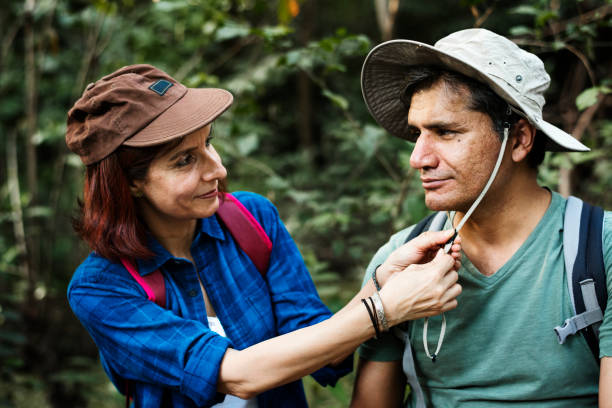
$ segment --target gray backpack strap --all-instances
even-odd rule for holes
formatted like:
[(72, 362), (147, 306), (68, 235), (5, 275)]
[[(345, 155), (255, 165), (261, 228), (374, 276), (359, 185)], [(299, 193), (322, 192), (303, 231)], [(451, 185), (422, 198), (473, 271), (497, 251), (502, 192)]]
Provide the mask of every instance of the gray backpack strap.
[(578, 243), (580, 232), (580, 221), (583, 202), (579, 199), (570, 195), (567, 201), (565, 211), (563, 230), (563, 248), (567, 281), (573, 315), (576, 314), (574, 293), (573, 292), (573, 275), (574, 265), (578, 251)]
[(405, 346), (403, 356), (402, 367), (407, 379), (408, 384), (410, 385), (411, 393), (414, 393), (415, 403), (415, 408), (425, 408), (425, 404), (423, 392), (418, 380), (415, 367), (413, 354), (412, 352), (410, 340), (406, 338)]
[(563, 237), (564, 253), (566, 275), (571, 302), (573, 316), (565, 320), (562, 326), (558, 326), (554, 328), (560, 344), (564, 343), (568, 336), (576, 334), (579, 331), (591, 326), (597, 337), (600, 323), (603, 319), (603, 313), (599, 304), (595, 287), (595, 281), (591, 278), (584, 279), (579, 282), (580, 292), (585, 308), (584, 312), (577, 314), (576, 309), (576, 298), (574, 282), (579, 277), (574, 275), (574, 269), (579, 249), (579, 241), (581, 234), (581, 222), (585, 222), (582, 218), (583, 206), (583, 202), (575, 197), (571, 196), (567, 199), (564, 221)]
[[(414, 358), (409, 336), (408, 322), (392, 329), (396, 336), (405, 343), (403, 355), (402, 367), (411, 391), (414, 395), (415, 408), (426, 408), (423, 391), (419, 383), (414, 362)], [(441, 211), (423, 220), (413, 228), (406, 241), (407, 242), (415, 237), (425, 230), (430, 231), (438, 231), (442, 230), (447, 220), (447, 216), (445, 212)]]
[(431, 223), (429, 228), (426, 230), (431, 231), (441, 231), (446, 223), (447, 217), (446, 213), (442, 211), (441, 211), (437, 213), (436, 214)]

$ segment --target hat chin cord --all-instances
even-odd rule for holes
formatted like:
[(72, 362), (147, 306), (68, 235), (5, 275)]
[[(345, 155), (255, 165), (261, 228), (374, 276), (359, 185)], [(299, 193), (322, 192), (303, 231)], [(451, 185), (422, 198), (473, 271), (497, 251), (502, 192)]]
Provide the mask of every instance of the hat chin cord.
[[(459, 231), (463, 226), (467, 220), (472, 214), (483, 198), (493, 182), (499, 170), (505, 150), (509, 134), (510, 125), (505, 123), (504, 128), (503, 138), (495, 166), (486, 184), (477, 198), (465, 214), (457, 226), (453, 235), (449, 241), (444, 245), (444, 253), (449, 253), (454, 241), (457, 236)], [(424, 317), (423, 338), (423, 343), (426, 354), (434, 363), (441, 349), (446, 329), (446, 319), (443, 312), (440, 333), (436, 349), (432, 356), (429, 351), (427, 339), (428, 323), (429, 317)]]

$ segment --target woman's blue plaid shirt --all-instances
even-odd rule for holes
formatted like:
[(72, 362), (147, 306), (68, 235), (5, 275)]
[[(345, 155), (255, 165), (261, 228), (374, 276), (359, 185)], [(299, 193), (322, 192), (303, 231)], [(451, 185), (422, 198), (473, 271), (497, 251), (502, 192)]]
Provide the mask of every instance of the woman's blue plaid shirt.
[[(327, 319), (331, 314), (319, 297), (298, 250), (282, 223), (274, 206), (266, 199), (255, 194), (242, 192), (234, 194), (261, 224), (273, 243), (269, 269), (265, 279), (214, 216), (200, 221), (191, 249), (195, 265), (184, 259), (174, 257), (152, 238), (150, 244), (156, 255), (153, 259), (138, 262), (139, 273), (144, 276), (159, 268), (164, 275), (166, 287), (166, 310), (148, 300), (143, 289), (120, 264), (111, 262), (93, 253), (78, 267), (67, 290), (70, 305), (97, 345), (104, 368), (115, 385), (123, 391), (124, 379), (129, 379), (136, 407), (193, 407), (210, 406), (224, 397), (216, 391), (220, 364), (227, 347), (239, 350), (262, 341)], [(258, 398), (259, 407), (307, 407), (301, 380), (260, 394)], [(205, 307), (196, 272), (200, 277), (216, 313), (224, 327), (228, 338), (221, 337), (208, 328)], [(312, 375), (320, 384), (333, 384), (352, 369), (352, 355), (340, 367), (324, 367)]]

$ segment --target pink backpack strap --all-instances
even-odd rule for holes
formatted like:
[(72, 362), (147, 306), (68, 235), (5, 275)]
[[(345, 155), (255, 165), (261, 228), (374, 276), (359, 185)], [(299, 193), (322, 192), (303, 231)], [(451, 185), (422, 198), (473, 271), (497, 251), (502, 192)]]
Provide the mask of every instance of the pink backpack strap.
[(225, 193), (225, 200), (221, 201), (217, 213), (239, 246), (247, 255), (264, 278), (266, 274), (269, 266), (270, 255), (272, 248), (272, 242), (262, 227), (249, 211), (235, 197), (228, 193)]
[(134, 264), (128, 260), (122, 258), (121, 261), (124, 266), (145, 291), (149, 299), (165, 309), (166, 305), (166, 299), (165, 282), (162, 274), (159, 269), (145, 276), (141, 276), (138, 272)]
[[(131, 275), (145, 291), (149, 300), (154, 302), (163, 308), (166, 308), (166, 303), (165, 282), (162, 274), (159, 269), (157, 269), (148, 275), (142, 276), (139, 274), (134, 264), (126, 259), (122, 258), (121, 262)], [(131, 382), (127, 380), (125, 382), (126, 408), (129, 408), (131, 397)]]

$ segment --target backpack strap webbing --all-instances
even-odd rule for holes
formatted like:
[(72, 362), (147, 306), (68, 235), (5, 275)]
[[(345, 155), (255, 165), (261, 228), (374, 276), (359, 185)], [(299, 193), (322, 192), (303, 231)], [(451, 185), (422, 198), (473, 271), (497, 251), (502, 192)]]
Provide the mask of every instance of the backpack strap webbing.
[(416, 224), (408, 235), (404, 243), (406, 243), (419, 235), (425, 231), (439, 231), (443, 228), (447, 218), (446, 213), (442, 211), (431, 214), (424, 218)]
[[(407, 382), (410, 386), (411, 391), (415, 396), (415, 408), (425, 408), (424, 394), (419, 382), (415, 366), (413, 354), (408, 332), (408, 326), (409, 322), (405, 322), (393, 328), (394, 334), (404, 342), (404, 350), (402, 362), (402, 367), (405, 374)], [(417, 223), (412, 229), (406, 238), (405, 243), (415, 238), (425, 231), (437, 231), (442, 230), (447, 218), (446, 212), (440, 211), (429, 215)]]
[(580, 331), (583, 335), (596, 360), (599, 361), (599, 347), (598, 342), (599, 328), (607, 302), (607, 294), (605, 270), (603, 258), (602, 233), (604, 211), (599, 207), (590, 205), (575, 197), (569, 197), (566, 206), (563, 234), (565, 266), (569, 291), (574, 315), (566, 320), (563, 325), (554, 328), (560, 344), (564, 343), (567, 337)]
[(272, 242), (260, 224), (246, 208), (235, 197), (226, 192), (225, 199), (221, 201), (217, 214), (238, 244), (251, 260), (259, 271), (261, 275), (265, 278), (269, 265), (270, 255), (272, 248)]
[(162, 274), (158, 269), (149, 274), (143, 276), (139, 274), (135, 265), (129, 260), (122, 258), (121, 261), (124, 266), (145, 291), (149, 300), (154, 302), (163, 308), (166, 308), (166, 303), (165, 282)]

